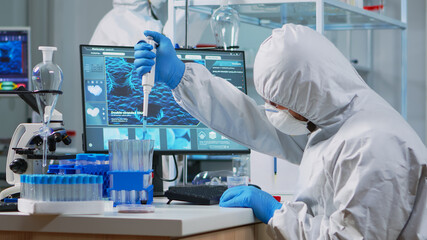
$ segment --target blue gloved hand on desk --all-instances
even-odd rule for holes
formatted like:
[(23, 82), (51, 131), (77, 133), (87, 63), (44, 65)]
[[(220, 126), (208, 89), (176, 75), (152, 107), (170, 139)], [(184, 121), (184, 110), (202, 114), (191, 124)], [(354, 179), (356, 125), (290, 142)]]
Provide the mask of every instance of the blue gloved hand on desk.
[(220, 199), (219, 206), (224, 207), (247, 207), (252, 209), (256, 217), (263, 222), (267, 224), (274, 214), (274, 211), (281, 208), (282, 204), (275, 199), (270, 194), (252, 186), (238, 186), (236, 187), (230, 188), (224, 192)]
[(156, 63), (155, 82), (163, 82), (173, 90), (180, 82), (185, 70), (185, 64), (177, 57), (176, 52), (169, 38), (168, 38), (160, 33), (152, 31), (145, 31), (144, 35), (153, 37), (154, 41), (158, 43), (156, 54), (151, 51), (153, 47), (144, 41), (139, 42), (134, 46), (135, 54), (134, 52), (135, 60), (134, 65), (139, 77), (150, 71), (155, 62), (154, 61), (155, 58)]

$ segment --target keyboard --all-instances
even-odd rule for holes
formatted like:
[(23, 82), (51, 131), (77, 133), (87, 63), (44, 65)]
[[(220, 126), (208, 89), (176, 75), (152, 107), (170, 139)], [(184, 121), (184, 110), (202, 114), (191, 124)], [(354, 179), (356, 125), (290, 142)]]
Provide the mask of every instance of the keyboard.
[(218, 204), (221, 197), (224, 191), (226, 191), (228, 187), (224, 185), (187, 185), (185, 186), (172, 186), (165, 192), (165, 196), (169, 199), (168, 205), (172, 200), (184, 201), (193, 203), (201, 205), (209, 205)]

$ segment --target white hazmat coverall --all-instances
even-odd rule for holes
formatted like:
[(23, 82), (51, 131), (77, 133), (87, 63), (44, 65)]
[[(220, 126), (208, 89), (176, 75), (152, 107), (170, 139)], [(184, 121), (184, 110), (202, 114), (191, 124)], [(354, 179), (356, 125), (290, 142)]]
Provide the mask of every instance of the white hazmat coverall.
[(254, 68), (254, 80), (257, 91), (265, 99), (288, 108), (300, 114), (319, 127), (309, 135), (305, 149), (301, 149), (291, 137), (277, 130), (271, 125), (264, 112), (254, 101), (225, 80), (214, 76), (201, 64), (187, 63), (184, 75), (180, 83), (173, 91), (176, 101), (187, 111), (206, 125), (231, 139), (259, 152), (279, 157), (300, 165), (299, 191), (294, 201), (283, 204), (282, 209), (276, 210), (269, 222), (269, 232), (274, 238), (282, 239), (427, 239), (427, 205), (426, 175), (427, 153), (426, 148), (406, 121), (384, 100), (367, 86), (346, 58), (323, 36), (308, 27), (286, 24), (280, 29), (275, 29), (270, 37), (263, 42), (256, 57)]
[[(103, 45), (126, 46), (133, 46), (144, 36), (143, 33), (145, 30), (149, 30), (161, 32), (163, 27), (160, 21), (153, 18), (150, 11), (148, 0), (113, 0), (113, 9), (106, 14), (101, 20), (96, 29), (90, 41), (90, 45)], [(159, 2), (163, 2), (166, 0), (154, 0), (153, 4), (157, 5)]]

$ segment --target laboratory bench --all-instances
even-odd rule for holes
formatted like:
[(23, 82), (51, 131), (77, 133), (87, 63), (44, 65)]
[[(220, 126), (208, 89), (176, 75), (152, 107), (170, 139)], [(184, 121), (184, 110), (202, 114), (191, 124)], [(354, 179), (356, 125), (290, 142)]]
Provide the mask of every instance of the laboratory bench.
[(166, 198), (154, 198), (155, 213), (119, 213), (115, 211), (107, 211), (100, 215), (31, 215), (19, 212), (0, 212), (0, 239), (68, 239), (84, 239), (88, 240), (97, 239), (150, 239), (154, 240), (173, 239), (183, 239), (187, 240), (200, 239), (227, 239), (234, 240), (269, 239), (266, 235), (266, 225), (255, 218), (251, 209), (247, 208), (221, 208), (217, 205), (195, 205), (174, 201), (168, 205)]

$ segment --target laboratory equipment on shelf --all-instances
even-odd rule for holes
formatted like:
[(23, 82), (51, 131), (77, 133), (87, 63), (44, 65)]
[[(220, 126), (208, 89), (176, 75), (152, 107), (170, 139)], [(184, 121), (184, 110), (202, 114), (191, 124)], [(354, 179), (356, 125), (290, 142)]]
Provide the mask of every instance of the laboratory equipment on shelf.
[(43, 124), (39, 131), (39, 134), (43, 141), (43, 167), (46, 167), (47, 163), (47, 154), (48, 152), (47, 139), (51, 132), (49, 125), (60, 91), (62, 85), (63, 77), (62, 71), (60, 67), (52, 62), (53, 52), (57, 50), (57, 47), (41, 46), (39, 48), (43, 54), (43, 61), (35, 66), (32, 73), (32, 83), (35, 91), (37, 91), (36, 98), (39, 111)]
[(114, 205), (121, 205), (119, 211), (138, 211), (139, 208), (141, 212), (149, 211), (154, 208), (150, 206), (148, 210), (146, 205), (141, 205), (141, 203), (151, 204), (153, 200), (152, 169), (152, 163), (154, 147), (154, 140), (142, 140), (128, 139), (122, 140), (114, 139), (108, 141), (109, 147), (109, 157), (110, 171), (108, 172), (110, 175), (110, 186), (109, 191), (111, 200), (114, 202)]
[(226, 50), (238, 48), (237, 44), (238, 42), (239, 28), (240, 20), (239, 13), (228, 5), (228, 0), (222, 0), (220, 7), (213, 12), (212, 16), (210, 21), (212, 30), (215, 37), (217, 47)]

